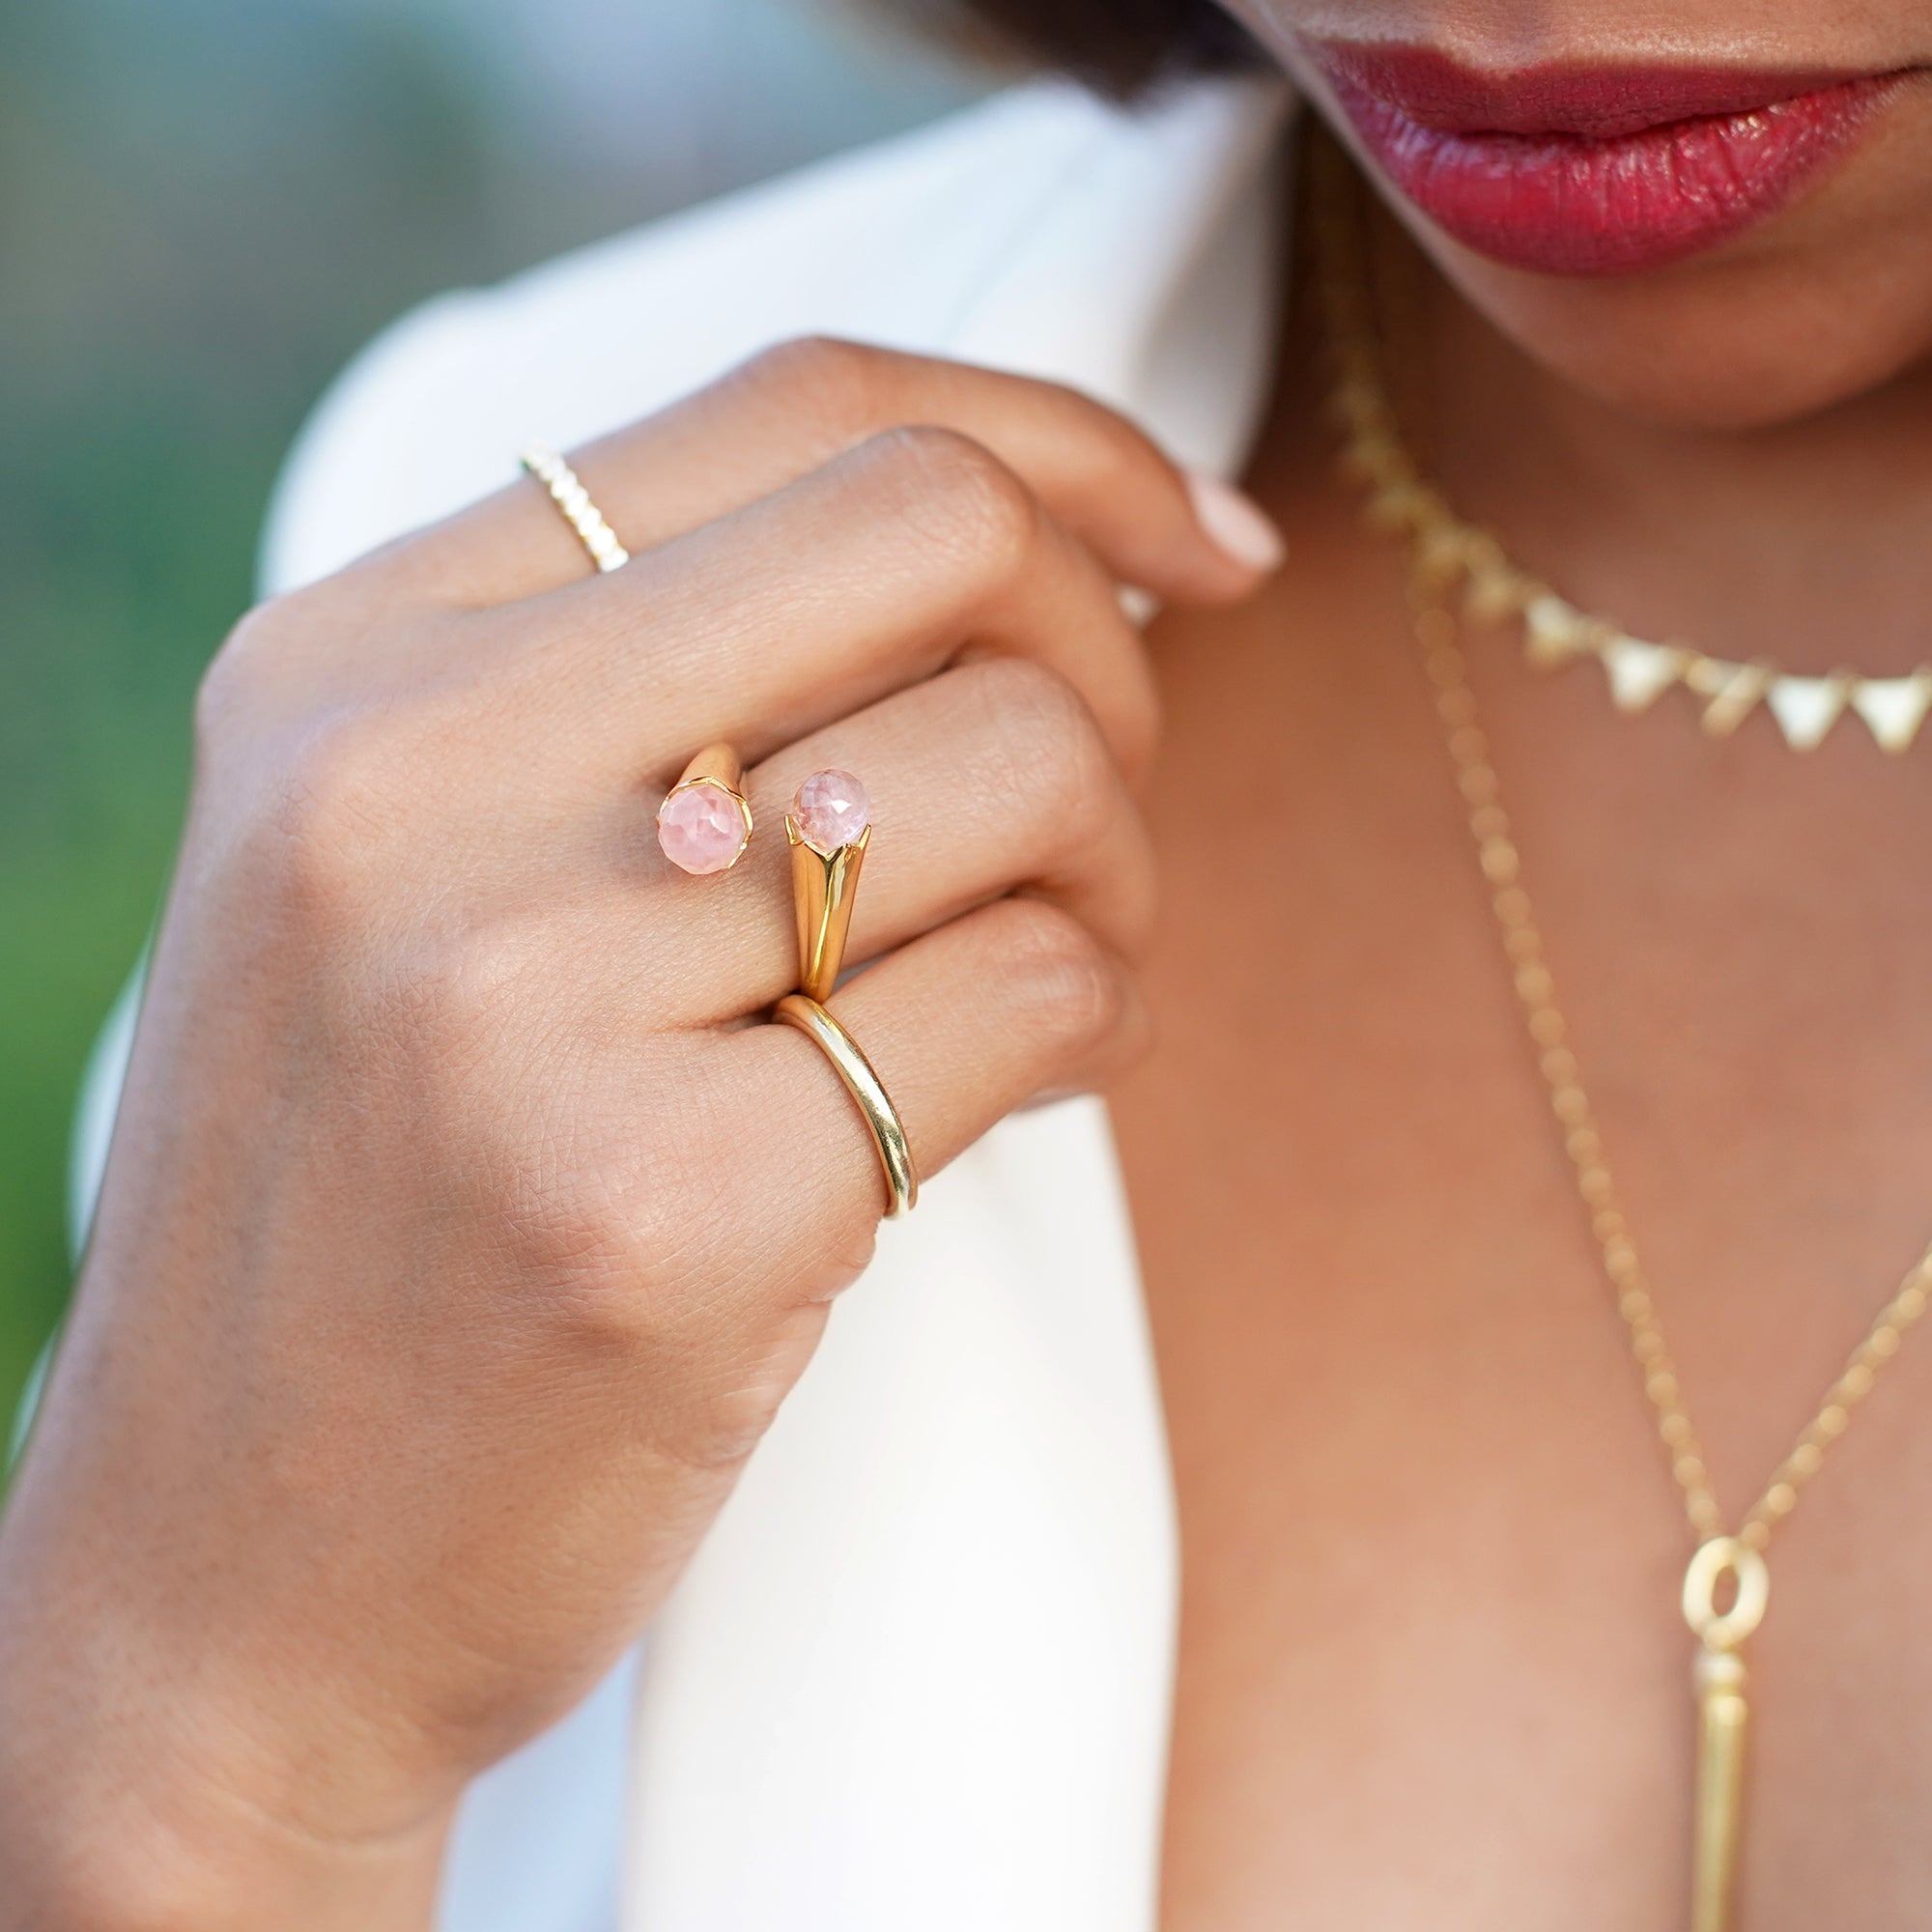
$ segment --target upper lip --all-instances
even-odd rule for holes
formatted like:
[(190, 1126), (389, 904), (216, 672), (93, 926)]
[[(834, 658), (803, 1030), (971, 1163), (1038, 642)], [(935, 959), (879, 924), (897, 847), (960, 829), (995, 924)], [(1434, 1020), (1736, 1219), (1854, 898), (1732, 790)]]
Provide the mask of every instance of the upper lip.
[(1842, 70), (1760, 69), (1553, 61), (1503, 71), (1469, 67), (1434, 48), (1386, 43), (1323, 42), (1312, 43), (1310, 53), (1330, 77), (1375, 97), (1425, 128), (1451, 133), (1495, 133), (1609, 139), (1691, 119), (1742, 114), (1874, 75)]

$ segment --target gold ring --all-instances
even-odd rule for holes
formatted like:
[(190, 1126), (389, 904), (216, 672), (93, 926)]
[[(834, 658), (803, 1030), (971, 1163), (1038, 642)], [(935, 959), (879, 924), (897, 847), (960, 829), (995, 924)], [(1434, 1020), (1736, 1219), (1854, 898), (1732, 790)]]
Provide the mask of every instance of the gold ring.
[(519, 460), (524, 469), (540, 482), (582, 544), (601, 574), (614, 571), (630, 561), (630, 554), (594, 503), (574, 469), (557, 454), (534, 447), (522, 452)]
[(781, 999), (774, 1010), (774, 1021), (791, 1026), (809, 1037), (824, 1051), (871, 1130), (888, 1192), (887, 1218), (899, 1218), (917, 1205), (918, 1178), (905, 1131), (890, 1096), (866, 1055), (840, 1022), (816, 1000), (795, 992)]
[(658, 840), (667, 858), (689, 874), (703, 875), (728, 870), (744, 853), (753, 831), (753, 814), (741, 789), (743, 766), (732, 745), (720, 741), (702, 750), (692, 759), (657, 810)]
[(840, 970), (858, 879), (870, 838), (869, 800), (865, 785), (850, 773), (834, 769), (814, 773), (801, 783), (785, 821), (791, 856), (801, 990), (815, 1003), (830, 998)]

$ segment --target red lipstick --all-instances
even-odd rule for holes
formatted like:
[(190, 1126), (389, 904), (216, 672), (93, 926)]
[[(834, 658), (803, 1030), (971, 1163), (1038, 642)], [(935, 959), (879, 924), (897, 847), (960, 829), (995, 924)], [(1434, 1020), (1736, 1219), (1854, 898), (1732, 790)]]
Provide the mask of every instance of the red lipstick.
[(1308, 49), (1371, 155), (1399, 189), (1458, 242), (1511, 266), (1557, 275), (1603, 276), (1661, 268), (1716, 245), (1782, 210), (1848, 150), (1900, 79), (1894, 74), (1550, 64), (1501, 75), (1477, 72), (1431, 49), (1328, 43)]

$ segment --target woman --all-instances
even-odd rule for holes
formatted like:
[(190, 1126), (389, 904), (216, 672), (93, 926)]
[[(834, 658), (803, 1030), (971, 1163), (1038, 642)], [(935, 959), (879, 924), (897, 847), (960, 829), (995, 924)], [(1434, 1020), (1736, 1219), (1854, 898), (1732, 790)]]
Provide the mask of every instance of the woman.
[[(298, 450), (270, 528), (270, 599), (223, 648), (204, 689), (194, 811), (141, 1012), (83, 1281), (0, 1544), (0, 1925), (377, 1927), (456, 1924), (615, 1925), (640, 1928), (891, 1927), (1902, 1927), (1932, 1917), (1922, 1513), (1932, 1494), (1922, 1247), (1932, 1014), (1915, 970), (1928, 933), (1920, 509), (1932, 489), (1932, 39), (1918, 8), (1683, 0), (1669, 8), (1287, 0), (1115, 9), (1066, 0), (1011, 14), (1051, 60), (1123, 86), (1183, 64), (1256, 69), (1119, 112), (1057, 85), (412, 319), (340, 387)], [(798, 981), (784, 816), (824, 770), (862, 778), (872, 822), (832, 1036), (760, 1023)], [(650, 817), (698, 749), (723, 738), (743, 753), (753, 836), (728, 872), (690, 877), (658, 853)], [(1393, 222), (1319, 143), (1290, 197), (1286, 102), (1273, 67), (1341, 137)], [(925, 1195), (874, 1247), (886, 1132), (898, 1124)], [(542, 486), (504, 480), (515, 449), (599, 436)], [(857, 1041), (885, 1091), (855, 1106), (827, 1056)], [(1122, 613), (1122, 586), (1160, 601), (1144, 641)]]

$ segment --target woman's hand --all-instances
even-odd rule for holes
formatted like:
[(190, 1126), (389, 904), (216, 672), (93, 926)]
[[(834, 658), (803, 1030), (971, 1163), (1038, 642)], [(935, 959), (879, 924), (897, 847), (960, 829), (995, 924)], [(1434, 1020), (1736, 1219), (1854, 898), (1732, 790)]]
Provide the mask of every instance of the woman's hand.
[[(442, 1833), (466, 1779), (568, 1709), (645, 1623), (691, 1553), (869, 1251), (885, 1196), (866, 1125), (810, 1041), (754, 1019), (796, 981), (782, 812), (801, 777), (828, 765), (861, 774), (877, 822), (847, 956), (875, 962), (832, 1003), (882, 1072), (928, 1177), (1015, 1105), (1104, 1077), (1143, 1031), (1127, 965), (1149, 930), (1153, 879), (1129, 787), (1154, 747), (1155, 696), (1117, 585), (1202, 603), (1243, 595), (1270, 562), (1267, 526), (1232, 493), (1187, 480), (1116, 415), (1051, 386), (841, 345), (788, 346), (578, 460), (635, 561), (598, 578), (542, 491), (526, 484), (249, 616), (206, 679), (191, 819), (151, 978), (85, 1277), (0, 1546), (0, 1927), (372, 1927), (426, 1923)], [(652, 810), (692, 751), (721, 737), (744, 750), (758, 835), (735, 871), (687, 878), (657, 852)]]

